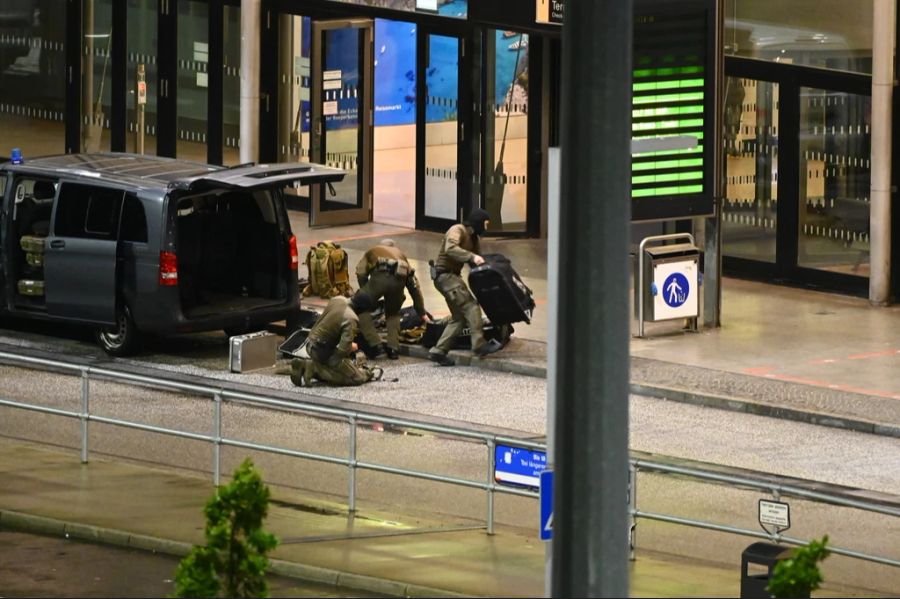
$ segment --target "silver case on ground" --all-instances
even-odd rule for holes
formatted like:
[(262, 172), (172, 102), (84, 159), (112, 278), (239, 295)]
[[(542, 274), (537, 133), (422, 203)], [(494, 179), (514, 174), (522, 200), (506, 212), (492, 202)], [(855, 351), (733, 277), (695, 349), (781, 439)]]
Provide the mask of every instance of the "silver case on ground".
[(234, 336), (229, 339), (229, 367), (231, 372), (240, 373), (267, 368), (274, 367), (276, 363), (276, 351), (278, 343), (278, 336), (266, 331), (261, 331), (242, 335)]

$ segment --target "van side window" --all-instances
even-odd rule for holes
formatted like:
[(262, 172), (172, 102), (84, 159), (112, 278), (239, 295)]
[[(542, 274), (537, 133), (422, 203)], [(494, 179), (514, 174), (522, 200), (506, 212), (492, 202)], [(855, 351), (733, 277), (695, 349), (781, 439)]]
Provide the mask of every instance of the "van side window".
[(121, 190), (70, 183), (64, 183), (58, 197), (54, 226), (55, 236), (115, 240), (117, 236), (117, 226), (123, 195)]
[(120, 228), (120, 240), (124, 241), (139, 242), (145, 243), (148, 241), (147, 222), (144, 207), (135, 194), (126, 193), (122, 211), (122, 216)]

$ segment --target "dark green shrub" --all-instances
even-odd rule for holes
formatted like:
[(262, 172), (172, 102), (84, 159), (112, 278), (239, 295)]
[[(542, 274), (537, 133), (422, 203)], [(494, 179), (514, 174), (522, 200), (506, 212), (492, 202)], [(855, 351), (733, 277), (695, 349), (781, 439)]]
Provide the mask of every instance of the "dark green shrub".
[(278, 538), (262, 529), (262, 523), (267, 514), (270, 493), (248, 457), (236, 470), (231, 483), (218, 489), (206, 504), (204, 511), (207, 522), (205, 530), (206, 547), (197, 546), (180, 562), (175, 575), (175, 597), (268, 597), (268, 585), (264, 577), (270, 563), (265, 554), (277, 546)]
[(826, 534), (821, 541), (813, 540), (807, 546), (796, 549), (791, 558), (778, 562), (773, 570), (772, 577), (767, 587), (767, 591), (777, 598), (786, 598), (809, 597), (811, 592), (818, 589), (823, 580), (818, 564), (830, 554), (827, 548), (828, 537)]

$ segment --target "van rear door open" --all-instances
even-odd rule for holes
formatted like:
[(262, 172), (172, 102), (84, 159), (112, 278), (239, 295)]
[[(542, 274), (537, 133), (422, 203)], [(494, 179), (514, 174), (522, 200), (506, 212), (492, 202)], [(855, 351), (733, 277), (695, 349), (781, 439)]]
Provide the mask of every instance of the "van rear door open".
[(306, 185), (341, 181), (346, 174), (343, 170), (312, 163), (276, 163), (274, 164), (256, 164), (237, 166), (205, 173), (195, 176), (178, 179), (170, 183), (170, 188), (192, 191), (202, 191), (215, 188), (219, 189), (226, 188), (256, 189), (284, 187), (290, 185)]
[(121, 189), (97, 185), (63, 182), (53, 212), (51, 234), (46, 238), (44, 263), (46, 308), (50, 315), (86, 322), (111, 325), (116, 322), (116, 273), (118, 224), (124, 193)]

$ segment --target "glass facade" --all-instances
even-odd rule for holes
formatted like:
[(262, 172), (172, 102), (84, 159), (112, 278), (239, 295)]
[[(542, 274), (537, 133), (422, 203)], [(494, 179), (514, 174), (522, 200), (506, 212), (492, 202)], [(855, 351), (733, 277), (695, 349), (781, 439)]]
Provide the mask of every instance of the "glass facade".
[(454, 220), (458, 217), (456, 213), (459, 182), (457, 176), (458, 169), (459, 95), (459, 38), (428, 34), (426, 71), (425, 148), (425, 216)]
[(373, 217), (376, 222), (415, 228), (416, 138), (415, 113), (415, 82), (417, 30), (415, 23), (383, 19), (375, 19), (374, 94), (375, 109), (374, 120), (374, 153)]
[(127, 130), (126, 143), (126, 151), (137, 151), (138, 118), (138, 110), (135, 97), (137, 84), (136, 79), (139, 66), (143, 64), (147, 92), (144, 107), (144, 153), (154, 155), (156, 150), (157, 96), (158, 75), (157, 52), (157, 0), (138, 0), (129, 3), (127, 14), (127, 30), (126, 34), (127, 54), (127, 79), (128, 99), (126, 107)]
[(340, 2), (395, 10), (427, 12), (458, 18), (466, 18), (468, 14), (468, 0), (335, 0)]
[(800, 94), (800, 170), (801, 191), (799, 203), (798, 266), (864, 276), (869, 275), (870, 157), (870, 129), (871, 97), (803, 87)]
[[(327, 139), (322, 160), (350, 172), (331, 204), (358, 205), (358, 161), (372, 158), (372, 219), (399, 226), (444, 227), (438, 221), (459, 219), (460, 208), (478, 202), (490, 212), (493, 231), (521, 234), (539, 232), (540, 177), (534, 176), (535, 156), (545, 143), (541, 111), (551, 113), (558, 84), (554, 67), (549, 68), (549, 90), (537, 90), (552, 37), (501, 26), (502, 18), (487, 19), (463, 0), (339, 0), (315, 17), (358, 19), (360, 10), (375, 23), (371, 62), (363, 65), (359, 42), (349, 30), (324, 32), (323, 130)], [(872, 67), (872, 0), (792, 0), (724, 0), (727, 78), (723, 130), (726, 184), (723, 207), (724, 255), (787, 279), (801, 271), (799, 279), (866, 278), (869, 271), (869, 169), (871, 102), (866, 92)], [(156, 0), (27, 1), (11, 3), (0, 22), (0, 157), (17, 147), (27, 156), (63, 153), (67, 146), (104, 151), (124, 142), (127, 152), (137, 149), (137, 71), (145, 68), (144, 153), (156, 154), (158, 146), (181, 157), (204, 162), (220, 148), (224, 165), (239, 163), (241, 28), (239, 3), (179, 0), (174, 17)], [(702, 128), (709, 92), (703, 85), (710, 64), (703, 61), (707, 38), (681, 36), (687, 28), (644, 18), (637, 20), (634, 66), (634, 138), (695, 137), (698, 146), (672, 150), (665, 157), (647, 151), (633, 159), (632, 186), (636, 202), (705, 193), (704, 162), (696, 156), (713, 130)], [(261, 86), (268, 85), (279, 117), (268, 120), (277, 142), (259, 144), (266, 160), (310, 160), (311, 16), (282, 14), (278, 25), (277, 78), (270, 66), (276, 44), (262, 44)], [(368, 107), (359, 96), (359, 71), (365, 67), (372, 70), (372, 140), (362, 149), (359, 114)], [(174, 93), (157, 102), (161, 78), (174, 85)], [(705, 32), (705, 13), (695, 11), (686, 17)], [(117, 49), (114, 28), (125, 28), (125, 43)], [(221, 79), (209, 69), (221, 63)]]
[(9, 156), (13, 147), (21, 148), (24, 157), (63, 153), (65, 149), (65, 69), (66, 3), (44, 0), (35, 2), (17, 3), (5, 8), (4, 18), (0, 24), (0, 130), (2, 134), (0, 156)]
[(177, 157), (206, 163), (207, 154), (206, 141), (207, 141), (208, 81), (209, 48), (208, 29), (209, 10), (207, 3), (193, 0), (182, 0), (177, 3), (178, 12), (177, 59)]
[(346, 174), (343, 180), (332, 185), (336, 193), (327, 197), (328, 201), (355, 206), (359, 203), (360, 175), (360, 135), (359, 112), (363, 99), (361, 95), (362, 75), (361, 55), (360, 51), (362, 42), (359, 29), (351, 27), (323, 31), (322, 50), (324, 57), (322, 89), (322, 114), (324, 118), (324, 133), (321, 139), (324, 151), (324, 162), (329, 166), (344, 169)]
[(490, 109), (486, 110), (484, 163), (483, 169), (485, 184), (484, 205), (491, 217), (491, 231), (524, 232), (527, 225), (527, 174), (529, 69), (528, 34), (516, 31), (491, 29), (487, 31), (484, 50), (487, 76), (486, 96)]
[(731, 77), (727, 77), (726, 83), (725, 132), (726, 184), (723, 208), (724, 254), (764, 262), (775, 262), (778, 194), (778, 109), (779, 87), (776, 83)]
[(224, 6), (223, 31), (223, 44), (224, 48), (223, 67), (223, 165), (234, 165), (240, 163), (240, 59), (240, 7)]
[(83, 20), (82, 113), (82, 149), (89, 152), (110, 151), (109, 116), (111, 112), (110, 94), (110, 66), (112, 35), (112, 0), (90, 0), (83, 5)]
[[(873, 1), (797, 0), (785, 4), (758, 0), (726, 0), (726, 55), (726, 79), (723, 120), (726, 186), (723, 208), (723, 254), (727, 273), (753, 273), (865, 294), (869, 272), (871, 112), (870, 81), (866, 75), (871, 74)], [(819, 69), (829, 69), (834, 73), (825, 75)]]
[(787, 2), (774, 2), (770, 0), (725, 0), (725, 53), (731, 55), (793, 64), (871, 74), (872, 44), (873, 0), (791, 0)]

